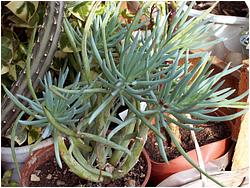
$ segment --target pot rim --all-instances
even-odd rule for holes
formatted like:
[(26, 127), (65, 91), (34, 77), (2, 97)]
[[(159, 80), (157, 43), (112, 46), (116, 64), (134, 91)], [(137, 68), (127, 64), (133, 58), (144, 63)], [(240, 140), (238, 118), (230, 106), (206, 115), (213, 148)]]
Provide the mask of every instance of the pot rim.
[[(181, 160), (179, 159), (183, 157), (181, 154), (179, 157), (172, 159), (167, 162), (160, 162), (154, 161), (154, 160), (150, 158), (151, 163), (155, 164), (156, 165), (168, 164), (175, 163), (175, 162)], [(221, 140), (218, 140), (218, 141), (207, 144), (200, 147), (201, 149), (206, 147), (214, 143), (226, 142), (227, 140), (231, 140), (231, 136), (228, 137)], [(190, 153), (195, 151), (195, 149), (192, 149), (194, 150), (190, 150), (190, 151), (186, 153), (189, 155), (190, 155)]]
[[(46, 147), (53, 143), (53, 139), (51, 138), (47, 138), (49, 139), (46, 139), (42, 141), (34, 148), (33, 147), (33, 151), (37, 150), (43, 147)], [(19, 147), (15, 147), (15, 153), (18, 154), (29, 152), (31, 146), (35, 145), (33, 144), (29, 145), (27, 145)], [(3, 155), (3, 153), (6, 154), (12, 154), (11, 149), (11, 147), (5, 147), (1, 146), (1, 151)]]
[[(40, 149), (36, 151), (35, 152), (35, 153), (28, 158), (23, 166), (20, 171), (21, 173), (21, 180), (23, 176), (25, 179), (26, 178), (30, 178), (22, 175), (24, 175), (26, 168), (28, 168), (29, 165), (28, 164), (29, 161), (32, 161), (32, 158), (35, 157), (37, 156), (35, 155), (39, 155), (43, 154), (42, 150), (48, 151), (50, 150), (54, 150), (54, 146), (52, 145), (50, 145)], [(146, 162), (147, 164), (147, 170), (146, 175), (143, 182), (140, 187), (146, 187), (147, 182), (148, 183), (151, 173), (151, 169), (152, 167), (150, 159), (148, 154), (146, 150), (145, 151), (144, 147), (141, 153), (141, 154)], [(20, 181), (20, 185), (23, 186), (28, 186), (24, 184), (27, 182), (23, 181)], [(35, 169), (38, 168), (37, 166)], [(53, 153), (54, 155), (54, 152)]]
[(150, 158), (145, 148), (143, 148), (142, 153), (146, 161), (147, 165), (147, 170), (145, 178), (142, 184), (141, 183), (141, 187), (146, 187), (147, 182), (148, 183), (151, 173), (152, 166)]

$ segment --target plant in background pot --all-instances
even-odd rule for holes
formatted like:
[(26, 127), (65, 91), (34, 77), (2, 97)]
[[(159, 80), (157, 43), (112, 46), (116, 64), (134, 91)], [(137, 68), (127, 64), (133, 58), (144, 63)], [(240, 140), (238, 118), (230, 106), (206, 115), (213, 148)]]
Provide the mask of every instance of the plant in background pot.
[[(158, 138), (154, 134), (150, 133), (145, 147), (148, 152), (151, 159), (152, 167), (152, 172), (150, 180), (152, 185), (156, 185), (169, 176), (175, 173), (192, 168), (192, 166), (178, 147), (182, 146), (187, 153), (194, 161), (198, 162), (196, 150), (189, 151), (195, 148), (189, 131), (188, 134), (185, 125), (190, 127), (201, 128), (199, 132), (198, 128), (196, 134), (198, 138), (198, 142), (202, 144), (201, 150), (203, 159), (205, 163), (218, 158), (227, 152), (231, 145), (230, 129), (234, 124), (232, 120), (239, 116), (237, 113), (229, 115), (226, 114), (218, 108), (247, 108), (246, 104), (242, 103), (243, 106), (240, 107), (241, 103), (235, 101), (241, 99), (248, 95), (248, 91), (239, 97), (232, 97), (232, 95), (235, 91), (235, 89), (228, 88), (223, 86), (225, 82), (223, 79), (239, 68), (229, 70), (230, 64), (221, 72), (210, 70), (209, 65), (213, 61), (209, 60), (209, 63), (201, 65), (204, 59), (201, 59), (195, 63), (190, 71), (187, 71), (187, 76), (175, 83), (176, 88), (172, 90), (173, 93), (168, 91), (165, 102), (161, 100), (162, 104), (169, 108), (171, 105), (173, 109), (178, 109), (177, 111), (173, 110), (166, 110), (167, 113), (162, 116), (162, 119), (166, 118), (165, 126), (163, 121), (158, 117), (159, 122), (158, 125), (155, 123), (156, 119), (151, 123), (155, 125), (166, 135), (170, 132), (176, 136), (172, 137), (167, 135), (167, 139), (163, 142)], [(229, 100), (237, 102), (232, 105), (228, 105)], [(186, 115), (190, 112), (192, 120), (187, 118)], [(217, 121), (221, 121), (224, 123), (208, 123), (211, 122), (215, 122)], [(201, 68), (196, 68), (199, 63)], [(180, 99), (172, 98), (171, 95)], [(167, 132), (164, 128), (169, 127)], [(186, 108), (181, 106), (183, 105), (188, 107)], [(220, 141), (215, 142), (215, 139)], [(193, 71), (197, 69), (196, 73)], [(222, 134), (220, 137), (218, 133)], [(190, 61), (188, 64), (192, 64)], [(203, 144), (211, 143), (207, 145)]]
[[(173, 82), (174, 86), (170, 89), (165, 86), (163, 90), (160, 90), (161, 104), (166, 109), (164, 114), (161, 114), (155, 118), (154, 123), (159, 130), (163, 129), (170, 136), (166, 141), (162, 142), (162, 140), (156, 137), (152, 139), (149, 138), (146, 147), (149, 153), (152, 149), (154, 149), (150, 155), (152, 162), (152, 171), (151, 180), (156, 185), (170, 175), (179, 171), (188, 169), (192, 167), (186, 157), (187, 157), (181, 146), (185, 146), (189, 140), (185, 136), (180, 134), (179, 127), (182, 127), (182, 134), (185, 129), (194, 129), (205, 128), (206, 133), (208, 131), (208, 139), (211, 133), (211, 130), (207, 130), (206, 125), (199, 126), (199, 124), (205, 124), (210, 121), (222, 121), (229, 125), (222, 131), (228, 132), (233, 123), (228, 121), (237, 117), (241, 114), (238, 113), (227, 115), (221, 112), (217, 112), (218, 108), (224, 107), (231, 108), (247, 108), (246, 104), (237, 101), (243, 98), (248, 94), (248, 91), (238, 97), (226, 99), (236, 91), (229, 88), (219, 89), (224, 83), (224, 81), (220, 79), (231, 73), (240, 67), (237, 67), (229, 69), (230, 64), (221, 72), (211, 75), (213, 70), (208, 71), (212, 62), (208, 62), (210, 56), (204, 55), (193, 67), (192, 69), (186, 71), (185, 75), (180, 79)], [(230, 138), (225, 138), (217, 143), (213, 143), (209, 146), (205, 146), (201, 147), (204, 163), (217, 158), (226, 152), (229, 147)], [(168, 161), (169, 156), (172, 159), (171, 153), (176, 153), (176, 152), (183, 155), (181, 157)], [(190, 151), (188, 156), (195, 160), (197, 156), (195, 151)], [(152, 156), (157, 156), (158, 152), (161, 156), (159, 161), (152, 160)], [(218, 125), (214, 128), (219, 130), (220, 126), (226, 126), (224, 125)], [(198, 135), (203, 131), (200, 131), (195, 134)], [(245, 110), (240, 112), (245, 114)], [(189, 113), (189, 118), (185, 116)], [(159, 152), (154, 150), (159, 148)], [(229, 135), (227, 133), (226, 137), (230, 136), (230, 132)], [(203, 137), (207, 134), (204, 134), (200, 137)], [(165, 160), (166, 161), (161, 163), (159, 162)], [(185, 148), (186, 151), (190, 149)], [(175, 145), (175, 147), (170, 146)]]
[[(118, 21), (120, 4), (109, 2), (103, 17), (94, 13), (102, 2), (93, 2), (91, 10), (81, 33), (78, 27), (73, 27), (68, 20), (64, 18), (64, 28), (73, 52), (73, 58), (66, 57), (70, 63), (78, 65), (81, 76), (77, 76), (73, 84), (65, 86), (66, 73), (61, 74), (56, 85), (52, 83), (53, 78), (48, 73), (44, 81), (44, 94), (43, 98), (37, 98), (31, 83), (28, 82), (34, 99), (29, 99), (23, 96), (17, 96), (28, 102), (31, 107), (28, 108), (21, 104), (15, 96), (4, 87), (7, 94), (22, 111), (34, 117), (32, 121), (20, 120), (22, 113), (17, 119), (15, 124), (38, 125), (44, 127), (48, 136), (51, 132), (54, 140), (54, 146), (37, 152), (32, 160), (27, 161), (21, 172), (22, 186), (36, 185), (30, 181), (32, 174), (28, 167), (35, 167), (31, 170), (38, 170), (46, 161), (42, 162), (38, 168), (34, 162), (40, 162), (47, 151), (53, 159), (54, 154), (59, 166), (63, 167), (62, 158), (71, 171), (82, 179), (81, 185), (88, 186), (145, 186), (150, 174), (150, 164), (140, 170), (135, 169), (144, 147), (149, 129), (153, 131), (160, 146), (166, 137), (160, 132), (161, 126), (165, 129), (183, 156), (203, 174), (208, 175), (192, 161), (182, 149), (167, 124), (172, 123), (188, 129), (197, 130), (197, 128), (190, 128), (190, 124), (204, 123), (210, 120), (228, 120), (236, 117), (244, 113), (243, 111), (230, 116), (217, 117), (204, 115), (222, 106), (227, 107), (245, 108), (245, 103), (236, 102), (243, 96), (228, 100), (224, 99), (234, 92), (229, 89), (217, 91), (223, 83), (215, 84), (220, 78), (239, 68), (227, 69), (209, 78), (211, 72), (207, 72), (209, 65), (209, 53), (188, 54), (189, 49), (195, 49), (201, 47), (200, 42), (207, 34), (209, 27), (203, 19), (208, 12), (196, 19), (186, 22), (188, 13), (183, 11), (183, 5), (177, 12), (173, 20), (169, 21), (166, 13), (158, 12), (152, 31), (147, 29), (148, 22), (141, 22), (140, 18), (153, 3), (146, 2), (139, 10), (131, 23), (124, 26)], [(115, 117), (119, 106), (128, 106), (128, 114), (123, 121)], [(188, 70), (190, 57), (201, 57), (201, 61), (191, 70)], [(140, 179), (134, 180), (130, 176), (136, 173), (132, 170), (140, 173)], [(140, 102), (148, 103), (144, 112), (140, 110)], [(185, 65), (178, 65), (179, 59), (186, 57)], [(113, 130), (109, 129), (112, 121), (117, 124)], [(202, 45), (209, 46), (219, 41), (213, 41)], [(149, 123), (155, 117), (156, 127)], [(164, 113), (170, 114), (178, 120), (172, 118)], [(191, 114), (190, 118), (185, 117), (186, 113)], [(164, 151), (160, 148), (164, 157)]]
[[(151, 185), (156, 185), (168, 177), (176, 173), (192, 168), (192, 166), (180, 153), (171, 139), (167, 136), (167, 140), (163, 142), (163, 148), (166, 152), (169, 161), (165, 163), (159, 152), (159, 147), (157, 141), (155, 137), (152, 133), (149, 133), (149, 137), (145, 146), (145, 147), (149, 154), (152, 166), (152, 174), (150, 179)], [(200, 146), (203, 162), (206, 164), (211, 161), (217, 159), (227, 152), (232, 144), (231, 137), (231, 127), (235, 125), (230, 121), (220, 123), (207, 123), (195, 126), (202, 129), (202, 130), (196, 132), (196, 137)], [(198, 164), (197, 152), (190, 132), (175, 125), (174, 132), (180, 132), (175, 136), (178, 136), (177, 140), (191, 158)], [(224, 112), (218, 111), (218, 112), (211, 114), (217, 116), (225, 116)], [(171, 122), (168, 126), (173, 130)], [(164, 130), (163, 133), (167, 135)]]

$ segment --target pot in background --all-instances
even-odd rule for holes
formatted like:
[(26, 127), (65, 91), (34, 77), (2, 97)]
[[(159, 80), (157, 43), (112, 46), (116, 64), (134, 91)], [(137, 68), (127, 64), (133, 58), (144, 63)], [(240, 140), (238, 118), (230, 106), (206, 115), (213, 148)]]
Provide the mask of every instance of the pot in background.
[[(54, 157), (54, 147), (55, 146), (51, 145), (50, 146), (42, 148), (38, 150), (31, 156), (27, 159), (21, 170), (21, 177), (20, 186), (27, 187), (29, 186), (30, 178), (31, 175), (38, 167), (42, 165), (51, 158)], [(144, 181), (141, 186), (141, 187), (145, 187), (150, 177), (151, 173), (151, 164), (150, 159), (145, 149), (143, 149), (142, 154), (143, 158), (146, 160), (147, 166), (147, 172)]]
[[(218, 29), (215, 33), (214, 35), (217, 39), (223, 37), (227, 39), (224, 42), (225, 47), (230, 51), (235, 52), (241, 52), (240, 35), (242, 31), (248, 27), (249, 19), (245, 17), (230, 16), (220, 15), (210, 14), (206, 17), (209, 18), (212, 23), (214, 23), (214, 26), (213, 26), (215, 30)], [(191, 9), (189, 15), (189, 16), (194, 17), (198, 17), (204, 12), (199, 10)], [(187, 5), (186, 8), (184, 9), (187, 9)]]
[[(150, 180), (155, 186), (161, 182), (168, 177), (174, 174), (182, 171), (187, 170), (192, 168), (192, 165), (182, 156), (180, 156), (176, 158), (171, 160), (167, 163), (157, 162), (151, 159), (152, 170)], [(209, 161), (214, 160), (220, 157), (226, 153), (229, 149), (231, 145), (232, 142), (230, 137), (223, 139), (200, 147), (204, 163), (208, 163)], [(191, 159), (197, 163), (198, 164), (196, 151), (194, 149), (186, 153), (191, 157)], [(222, 116), (226, 115), (221, 111), (214, 113), (218, 116)], [(230, 121), (223, 122), (231, 127), (232, 127), (233, 123)]]
[[(4, 171), (9, 169), (13, 169), (13, 172), (12, 179), (19, 182), (19, 179), (16, 167), (12, 157), (11, 148), (12, 147), (1, 147), (1, 164)], [(16, 147), (15, 146), (16, 158), (19, 165), (19, 168), (21, 168), (29, 156), (29, 152), (30, 148), (32, 145), (26, 145), (28, 146)], [(51, 138), (42, 141), (31, 151), (34, 152), (40, 149), (48, 146), (53, 145), (53, 141)]]
[[(195, 169), (196, 168), (192, 168), (187, 170), (179, 172), (170, 176), (157, 185), (157, 187), (180, 187), (185, 186), (188, 184), (197, 180), (200, 180), (200, 172)], [(212, 173), (216, 173), (220, 172), (225, 171), (226, 167), (231, 163), (233, 154), (234, 152), (235, 144), (232, 144), (229, 150), (222, 156), (214, 160), (212, 160), (205, 164), (205, 168), (207, 173), (209, 174)], [(198, 186), (202, 187), (202, 183)], [(208, 186), (207, 183), (206, 186)]]
[[(210, 49), (208, 50), (212, 51), (212, 55), (214, 55), (223, 60), (226, 60), (227, 56), (231, 53), (235, 55), (241, 55), (242, 50), (242, 46), (240, 42), (241, 32), (247, 29), (249, 24), (249, 19), (245, 17), (229, 16), (210, 14), (206, 17), (210, 19), (210, 22), (215, 23), (212, 27), (213, 30), (216, 31), (211, 39), (211, 40), (219, 38), (223, 38), (226, 40), (215, 45)], [(197, 17), (199, 16), (204, 12), (200, 10), (191, 9), (189, 13), (190, 18), (191, 17)], [(184, 10), (185, 10), (189, 7), (185, 6)]]

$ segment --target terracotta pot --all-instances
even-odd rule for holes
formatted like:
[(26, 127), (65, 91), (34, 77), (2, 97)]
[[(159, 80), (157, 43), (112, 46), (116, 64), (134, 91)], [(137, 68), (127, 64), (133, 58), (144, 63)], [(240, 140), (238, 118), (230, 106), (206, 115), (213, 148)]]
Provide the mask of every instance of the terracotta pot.
[[(52, 157), (54, 157), (54, 146), (52, 145), (45, 148), (43, 148), (37, 151), (31, 156), (28, 159), (21, 170), (20, 186), (26, 187), (29, 186), (30, 178), (31, 175), (38, 167), (42, 165)], [(151, 171), (151, 164), (150, 159), (145, 149), (143, 149), (142, 153), (143, 157), (146, 161), (148, 169), (143, 183), (142, 183), (141, 187), (145, 187), (150, 177)]]
[[(14, 170), (11, 178), (17, 182), (19, 182), (19, 176), (14, 162), (12, 156), (11, 147), (1, 147), (1, 167), (2, 167), (4, 171), (10, 169)], [(21, 168), (29, 156), (29, 152), (32, 145), (25, 145), (27, 146), (15, 147), (16, 159), (20, 168)], [(32, 152), (34, 152), (44, 147), (46, 147), (53, 144), (53, 139), (49, 138), (42, 141), (35, 147), (33, 148)]]
[[(181, 187), (186, 185), (187, 184), (195, 181), (201, 179), (200, 177), (200, 173), (194, 168), (192, 168), (187, 170), (176, 173), (163, 180), (160, 184), (157, 185), (157, 187)], [(231, 144), (231, 146), (229, 150), (222, 156), (214, 160), (212, 160), (205, 164), (205, 168), (207, 173), (209, 174), (218, 172), (225, 171), (225, 168), (231, 163), (233, 154), (234, 152), (235, 144)], [(202, 187), (202, 185), (199, 186)]]
[(20, 186), (24, 187), (28, 187), (29, 185), (30, 177), (33, 172), (40, 166), (42, 165), (52, 157), (54, 156), (54, 145), (51, 145), (45, 148), (41, 148), (43, 149), (38, 150), (31, 155), (27, 160), (21, 169)]
[[(164, 163), (156, 162), (150, 159), (151, 161), (152, 166), (152, 170), (150, 180), (154, 185), (156, 185), (171, 175), (176, 173), (182, 171), (192, 168), (192, 165), (182, 156), (180, 156), (168, 162), (169, 163)], [(205, 163), (210, 162), (208, 161), (214, 160), (220, 157), (227, 152), (230, 147), (232, 140), (231, 142), (231, 137), (229, 137), (222, 140), (205, 145), (200, 147), (201, 149), (202, 155), (204, 162)], [(196, 150), (195, 152), (195, 149), (188, 152), (188, 154), (198, 165)], [(226, 115), (222, 112), (220, 111), (215, 113), (217, 116), (221, 116)], [(224, 122), (231, 127), (233, 125), (231, 121)]]
[(152, 167), (150, 159), (148, 154), (146, 150), (144, 148), (142, 152), (144, 159), (145, 157), (145, 159), (147, 163), (147, 172), (143, 183), (142, 183), (141, 187), (146, 187), (147, 184), (151, 175), (152, 169)]

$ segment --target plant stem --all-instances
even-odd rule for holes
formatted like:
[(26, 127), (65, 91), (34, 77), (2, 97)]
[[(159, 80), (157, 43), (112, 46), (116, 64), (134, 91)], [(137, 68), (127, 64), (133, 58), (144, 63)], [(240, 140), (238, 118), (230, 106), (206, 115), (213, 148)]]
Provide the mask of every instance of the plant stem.
[[(173, 134), (178, 142), (181, 143), (181, 136), (179, 126), (177, 126), (177, 125), (173, 123), (169, 123), (169, 127), (173, 133)], [(169, 118), (176, 120), (174, 121), (179, 121), (171, 114), (167, 115), (169, 116)], [(171, 141), (171, 145), (175, 147), (175, 145), (172, 139)]]
[[(127, 155), (124, 160), (124, 163), (121, 164), (123, 165), (119, 167), (114, 170), (113, 175), (113, 179), (118, 179), (124, 177), (135, 165), (137, 163), (143, 149), (144, 145), (146, 142), (149, 129), (148, 127), (143, 124), (142, 124), (140, 120), (138, 120), (136, 124), (136, 130), (138, 127), (136, 138), (132, 146), (130, 152), (131, 150), (132, 155), (130, 156)], [(137, 102), (137, 108), (140, 108), (140, 104), (141, 103)]]
[(26, 64), (26, 72), (27, 70), (26, 76), (28, 87), (34, 100), (39, 104), (40, 102), (38, 100), (33, 87), (32, 85), (31, 74), (31, 66), (30, 68), (31, 61), (30, 63), (31, 59), (32, 49), (33, 49), (35, 37), (36, 31), (36, 27), (38, 26), (35, 26), (32, 33), (31, 40), (29, 44), (27, 57)]
[(90, 64), (89, 63), (87, 51), (87, 39), (91, 25), (95, 16), (94, 15), (96, 10), (100, 3), (101, 2), (93, 2), (94, 5), (92, 7), (91, 12), (90, 12), (86, 21), (84, 30), (83, 34), (82, 45), (82, 58), (85, 72), (87, 81), (90, 82), (91, 78)]
[[(120, 130), (120, 134), (118, 134), (119, 139), (115, 141), (117, 142), (115, 143), (117, 143), (126, 148), (127, 148), (130, 142), (130, 139), (124, 140), (126, 139), (124, 139), (126, 135), (132, 134), (134, 131), (135, 126), (136, 122), (132, 122), (131, 124), (126, 126), (121, 132)], [(124, 153), (125, 152), (123, 152), (116, 150), (112, 155), (111, 160), (110, 158), (109, 163), (113, 165), (113, 166), (117, 166), (118, 162), (119, 163), (121, 158)], [(131, 117), (131, 116), (130, 112), (127, 117)]]
[[(193, 130), (189, 130), (191, 131), (191, 137), (195, 145), (195, 148), (198, 160), (199, 165), (202, 170), (206, 171), (205, 168), (204, 162), (202, 158), (202, 155), (200, 147), (198, 142), (194, 131)], [(205, 187), (207, 183), (207, 177), (205, 176), (201, 173), (200, 172), (202, 181), (202, 186)], [(186, 116), (190, 119), (191, 119), (191, 115), (190, 114), (186, 114)], [(193, 128), (193, 125), (192, 124), (188, 125)]]

